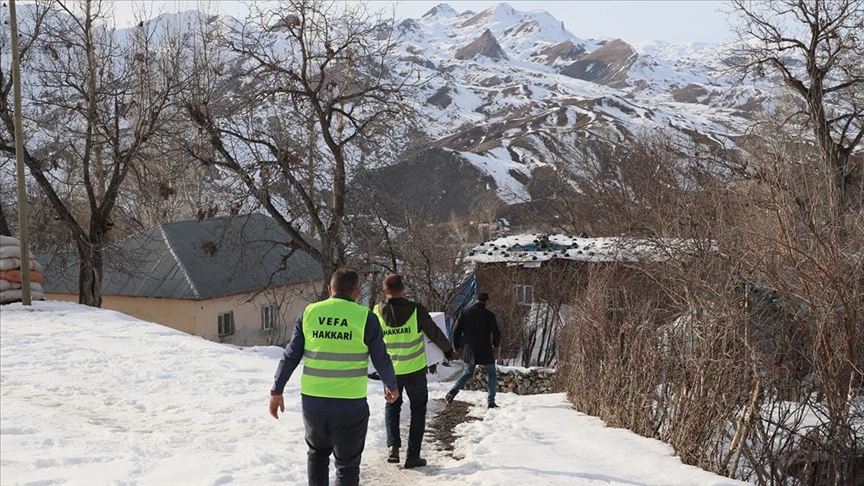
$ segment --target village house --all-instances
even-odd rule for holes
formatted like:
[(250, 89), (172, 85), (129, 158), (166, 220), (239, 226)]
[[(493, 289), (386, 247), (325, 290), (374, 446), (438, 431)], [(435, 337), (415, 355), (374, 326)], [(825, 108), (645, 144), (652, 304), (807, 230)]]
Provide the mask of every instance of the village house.
[(555, 335), (564, 320), (572, 318), (576, 312), (586, 313), (589, 301), (593, 319), (602, 318), (614, 321), (620, 319), (638, 297), (657, 297), (656, 308), (651, 317), (660, 322), (671, 322), (677, 315), (672, 311), (664, 312), (664, 294), (657, 289), (658, 282), (644, 271), (650, 265), (661, 265), (676, 256), (698, 252), (699, 242), (691, 240), (650, 239), (622, 237), (580, 238), (561, 235), (523, 234), (503, 237), (476, 246), (465, 259), (474, 265), (478, 290), (491, 294), (490, 308), (496, 312), (502, 332), (501, 358), (523, 366), (551, 364), (555, 359)]
[[(319, 264), (307, 254), (299, 251), (289, 254), (285, 244), (289, 237), (272, 218), (259, 214), (163, 223), (130, 236), (106, 249), (103, 282), (103, 308), (117, 311), (214, 341), (244, 346), (255, 345), (283, 344), (289, 340), (294, 320), (307, 304), (319, 298), (324, 278)], [(39, 255), (39, 261), (44, 263), (47, 282), (44, 286), (46, 299), (78, 302), (78, 260), (75, 254), (58, 253)]]

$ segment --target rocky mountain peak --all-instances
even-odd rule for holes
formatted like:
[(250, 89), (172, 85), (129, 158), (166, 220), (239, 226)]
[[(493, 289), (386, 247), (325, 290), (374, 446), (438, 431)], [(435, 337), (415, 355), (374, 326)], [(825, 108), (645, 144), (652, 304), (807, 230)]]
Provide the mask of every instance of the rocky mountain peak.
[(509, 59), (492, 32), (487, 28), (481, 37), (458, 50), (455, 55), (456, 59), (463, 60), (473, 59), (479, 56), (487, 57), (496, 61)]
[(495, 23), (509, 26), (520, 22), (526, 15), (516, 10), (506, 3), (502, 3), (486, 9), (476, 14), (462, 23), (461, 28), (469, 27), (484, 23), (488, 25)]
[(450, 18), (459, 16), (458, 12), (449, 5), (445, 3), (442, 3), (437, 5), (425, 13), (422, 17), (423, 19), (436, 17), (441, 18)]
[(409, 18), (404, 20), (398, 24), (398, 28), (403, 32), (421, 32), (421, 26), (415, 19)]
[(520, 13), (513, 8), (513, 7), (506, 3), (500, 3), (495, 6), (487, 9), (495, 13), (510, 16), (517, 15)]
[(547, 48), (539, 52), (538, 56), (543, 56), (545, 64), (551, 65), (557, 62), (570, 62), (575, 61), (586, 52), (584, 47), (580, 45), (576, 45), (570, 40), (565, 41)]
[(638, 56), (632, 46), (618, 38), (604, 44), (595, 50), (582, 56), (575, 62), (561, 70), (561, 74), (571, 77), (619, 88), (628, 87), (627, 76), (628, 69), (635, 63)]

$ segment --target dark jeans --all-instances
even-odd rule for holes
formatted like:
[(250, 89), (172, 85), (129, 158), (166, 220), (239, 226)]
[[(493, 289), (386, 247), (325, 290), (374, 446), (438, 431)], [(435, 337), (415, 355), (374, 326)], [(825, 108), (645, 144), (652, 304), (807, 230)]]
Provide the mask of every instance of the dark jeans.
[(409, 458), (420, 458), (420, 451), (425, 429), (425, 424), (428, 396), (426, 370), (420, 372), (407, 375), (397, 376), (397, 381), (399, 392), (399, 398), (394, 402), (385, 404), (385, 423), (388, 447), (394, 446), (401, 447), (400, 424), (400, 414), (403, 401), (403, 391), (407, 393), (410, 404), (410, 421), (407, 456)]
[[(488, 380), (487, 391), (488, 389), (487, 398), (489, 403), (494, 402), (497, 389), (497, 377), (496, 366), (494, 363), (484, 365), (487, 375)], [(474, 373), (476, 365), (473, 363), (466, 362), (464, 371), (454, 385), (453, 389), (458, 391), (462, 389), (465, 385), (472, 377)]]
[(306, 432), (306, 441), (309, 448), (307, 462), (308, 484), (312, 486), (328, 486), (330, 453), (334, 454), (336, 471), (336, 484), (340, 486), (355, 486), (359, 484), (359, 473), (362, 453), (364, 449), (369, 417), (368, 403), (359, 414), (348, 414), (319, 413), (303, 409), (303, 415)]

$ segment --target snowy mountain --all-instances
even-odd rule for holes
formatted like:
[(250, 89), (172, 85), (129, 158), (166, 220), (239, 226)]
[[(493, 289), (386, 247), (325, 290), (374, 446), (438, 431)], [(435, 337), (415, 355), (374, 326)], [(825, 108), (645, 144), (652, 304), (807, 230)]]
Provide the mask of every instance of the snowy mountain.
[[(285, 390), (285, 411), (277, 422), (267, 414), (268, 394), (282, 349), (276, 347), (237, 349), (114, 312), (61, 302), (35, 302), (31, 308), (16, 304), (3, 306), (0, 333), (0, 400), (0, 476), (3, 484), (267, 485), (272, 484), (306, 484), (306, 448), (299, 392), (300, 370), (294, 373)], [(525, 484), (560, 485), (638, 484), (649, 486), (728, 486), (745, 484), (682, 464), (669, 446), (622, 429), (607, 428), (599, 419), (575, 412), (562, 393), (536, 396), (498, 395), (500, 409), (486, 410), (484, 391), (464, 391), (458, 398), (467, 402), (472, 420), (457, 427), (454, 451), (439, 450), (428, 438), (422, 450), (430, 466), (410, 471), (385, 462), (384, 402), (380, 382), (369, 380), (370, 423), (361, 469), (362, 484), (484, 485)], [(441, 399), (451, 384), (452, 366), (447, 376), (430, 375), (429, 423), (444, 406)], [(403, 437), (407, 436), (407, 418), (403, 418)]]
[[(542, 10), (522, 12), (503, 3), (477, 13), (471, 11), (459, 12), (446, 3), (437, 6), (418, 19), (407, 19), (398, 24), (403, 38), (400, 51), (401, 72), (417, 71), (427, 81), (423, 89), (427, 112), (437, 122), (427, 127), (435, 148), (454, 152), (476, 169), (478, 177), (494, 185), (498, 197), (507, 204), (532, 200), (528, 186), (534, 171), (551, 163), (566, 161), (579, 151), (580, 142), (602, 133), (624, 139), (652, 129), (668, 130), (712, 147), (733, 148), (736, 138), (752, 125), (752, 118), (775, 94), (775, 86), (766, 81), (764, 85), (742, 85), (724, 68), (724, 46), (704, 43), (668, 43), (653, 40), (630, 45), (619, 39), (582, 39), (567, 30), (564, 24)], [(423, 157), (405, 163), (424, 169)], [(569, 153), (550, 148), (556, 145), (572, 148)]]
[[(416, 189), (399, 207), (440, 198), (447, 186), (442, 178), (416, 177), (432, 172), (431, 161), (455, 157), (472, 183), (462, 183), (461, 194), (448, 194), (448, 199), (462, 201), (441, 211), (441, 217), (467, 214), (479, 192), (490, 191), (507, 205), (533, 200), (531, 185), (538, 170), (570, 161), (584, 152), (583, 142), (598, 137), (622, 141), (641, 133), (659, 129), (713, 148), (730, 148), (753, 123), (753, 117), (780, 92), (776, 80), (765, 79), (756, 84), (737, 84), (737, 78), (724, 67), (724, 45), (649, 41), (630, 45), (619, 39), (584, 39), (569, 31), (564, 24), (543, 10), (519, 11), (504, 3), (479, 12), (463, 11), (442, 3), (416, 19), (405, 19), (397, 25), (400, 41), (393, 71), (422, 81), (420, 104), (429, 121), (423, 128), (431, 141), (424, 151), (406, 154), (396, 169), (380, 169), (374, 178), (386, 180), (396, 173), (415, 173), (415, 178), (400, 182)], [(204, 16), (197, 11), (173, 14), (178, 25), (195, 25)], [(226, 18), (226, 25), (242, 26), (238, 19)], [(128, 35), (129, 28), (115, 35)]]
[[(609, 100), (611, 104), (632, 105), (642, 109), (631, 115), (600, 109), (601, 114), (625, 127), (654, 125), (690, 127), (718, 134), (735, 135), (748, 124), (743, 110), (753, 111), (752, 98), (770, 87), (736, 86), (734, 77), (726, 72), (722, 58), (724, 46), (701, 43), (671, 44), (653, 41), (629, 45), (619, 39), (583, 40), (566, 30), (563, 24), (544, 11), (519, 12), (504, 3), (475, 14), (470, 11), (457, 14), (453, 8), (442, 4), (419, 19), (408, 19), (399, 24), (403, 34), (402, 62), (412, 64), (431, 80), (426, 92), (438, 97), (431, 103), (440, 108), (443, 122), (434, 129), (442, 135), (466, 123), (489, 122), (528, 109), (521, 115), (541, 113), (543, 108), (564, 107), (576, 117), (585, 112), (568, 106), (567, 101)], [(705, 105), (719, 110), (711, 115), (687, 104)], [(684, 96), (684, 89), (696, 93), (705, 92), (702, 96)], [(442, 90), (456, 94), (446, 103)]]

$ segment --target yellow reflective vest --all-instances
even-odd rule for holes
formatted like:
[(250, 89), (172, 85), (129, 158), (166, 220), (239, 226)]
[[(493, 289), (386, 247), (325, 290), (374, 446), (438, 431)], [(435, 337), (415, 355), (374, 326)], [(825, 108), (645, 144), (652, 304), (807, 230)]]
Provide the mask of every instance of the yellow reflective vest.
[(308, 305), (304, 311), (302, 325), (305, 340), (304, 353), (305, 362), (301, 379), (301, 393), (308, 396), (349, 399), (363, 398), (367, 397), (367, 384), (368, 348), (364, 341), (366, 324), (369, 310), (361, 305), (344, 299), (332, 297), (326, 300)]
[(382, 304), (375, 306), (374, 311), (380, 321), (384, 335), (384, 340), (387, 351), (391, 358), (396, 375), (403, 375), (418, 371), (427, 367), (423, 334), (418, 325), (416, 308), (406, 323), (398, 327), (388, 327), (382, 315)]

